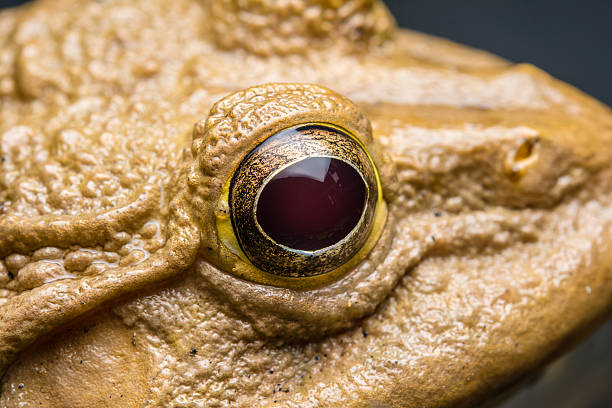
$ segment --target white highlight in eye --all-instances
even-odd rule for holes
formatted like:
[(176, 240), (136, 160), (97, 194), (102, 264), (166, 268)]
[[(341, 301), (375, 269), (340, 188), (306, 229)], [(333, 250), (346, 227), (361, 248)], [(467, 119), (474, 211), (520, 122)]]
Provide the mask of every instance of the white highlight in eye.
[(300, 177), (313, 179), (319, 182), (323, 183), (327, 174), (332, 159), (328, 157), (317, 157), (319, 160), (304, 160), (297, 162), (286, 168), (276, 176), (277, 178)]

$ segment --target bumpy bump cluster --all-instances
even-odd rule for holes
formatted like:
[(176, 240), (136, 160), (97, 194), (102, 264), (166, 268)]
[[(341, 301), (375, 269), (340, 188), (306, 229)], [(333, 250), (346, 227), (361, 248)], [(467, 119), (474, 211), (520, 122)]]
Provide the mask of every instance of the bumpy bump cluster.
[(316, 85), (294, 84), (267, 84), (235, 93), (223, 99), (213, 107), (207, 119), (196, 124), (194, 130), (192, 152), (196, 159), (189, 175), (189, 186), (197, 192), (193, 199), (197, 209), (204, 203), (197, 200), (208, 200), (217, 198), (224, 183), (246, 154), (259, 143), (279, 130), (301, 123), (314, 122), (329, 122), (348, 126), (349, 130), (359, 135), (364, 144), (372, 143), (371, 128), (368, 120), (353, 103), (346, 98), (327, 89)]
[(240, 1), (236, 0), (208, 1), (213, 38), (220, 47), (228, 49), (240, 48), (259, 55), (281, 55), (303, 53), (309, 50), (335, 44), (348, 51), (384, 43), (391, 36), (394, 26), (393, 19), (381, 1), (377, 0), (351, 0), (347, 1), (327, 0), (295, 0), (291, 1), (263, 0)]

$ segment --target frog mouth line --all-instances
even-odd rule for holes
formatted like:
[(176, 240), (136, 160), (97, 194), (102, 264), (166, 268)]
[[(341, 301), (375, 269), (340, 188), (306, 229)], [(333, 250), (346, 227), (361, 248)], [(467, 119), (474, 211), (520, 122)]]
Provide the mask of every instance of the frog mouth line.
[[(170, 278), (183, 271), (194, 262), (200, 240), (199, 231), (191, 213), (177, 201), (185, 201), (184, 195), (179, 193), (170, 204), (169, 237), (165, 244), (144, 261), (131, 265), (104, 269), (99, 274), (73, 279), (64, 279), (51, 282), (9, 298), (0, 308), (0, 378), (22, 350), (26, 348), (43, 335), (110, 301), (117, 299), (153, 284)], [(13, 219), (4, 219), (0, 225), (0, 230), (4, 238), (0, 243), (0, 255), (4, 256), (29, 244), (40, 247), (47, 245), (92, 245), (108, 240), (113, 233), (124, 230), (131, 230), (143, 224), (149, 215), (159, 210), (161, 189), (157, 186), (147, 185), (135, 200), (123, 207), (106, 212), (76, 218), (64, 217), (45, 217), (31, 221), (21, 221)]]

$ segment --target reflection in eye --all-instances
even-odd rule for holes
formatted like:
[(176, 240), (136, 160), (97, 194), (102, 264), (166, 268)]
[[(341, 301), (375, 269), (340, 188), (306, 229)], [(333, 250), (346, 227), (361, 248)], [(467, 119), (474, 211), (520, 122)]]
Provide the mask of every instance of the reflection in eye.
[(230, 185), (229, 202), (232, 225), (240, 248), (252, 264), (266, 272), (285, 277), (304, 277), (324, 274), (345, 264), (362, 248), (369, 237), (378, 203), (381, 198), (378, 176), (372, 160), (359, 142), (347, 132), (334, 126), (317, 124), (299, 126), (281, 131), (264, 141), (246, 156), (235, 173)]

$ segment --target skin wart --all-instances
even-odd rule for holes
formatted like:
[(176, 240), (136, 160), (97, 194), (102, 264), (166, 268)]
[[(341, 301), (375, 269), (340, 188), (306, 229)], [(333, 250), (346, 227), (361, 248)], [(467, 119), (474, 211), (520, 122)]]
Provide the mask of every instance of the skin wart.
[[(105, 406), (138, 407), (373, 407), (472, 406), (497, 394), (539, 368), (606, 316), (612, 299), (612, 116), (609, 108), (530, 65), (513, 65), (496, 57), (429, 36), (398, 29), (382, 3), (372, 0), (326, 1), (105, 1), (40, 0), (27, 6), (0, 12), (0, 406), (92, 407)], [(379, 171), (386, 214), (367, 250), (335, 276), (310, 282), (283, 280), (252, 268), (227, 246), (218, 227), (224, 186), (242, 159), (259, 143), (283, 128), (311, 122), (330, 123), (351, 131), (365, 147)]]

